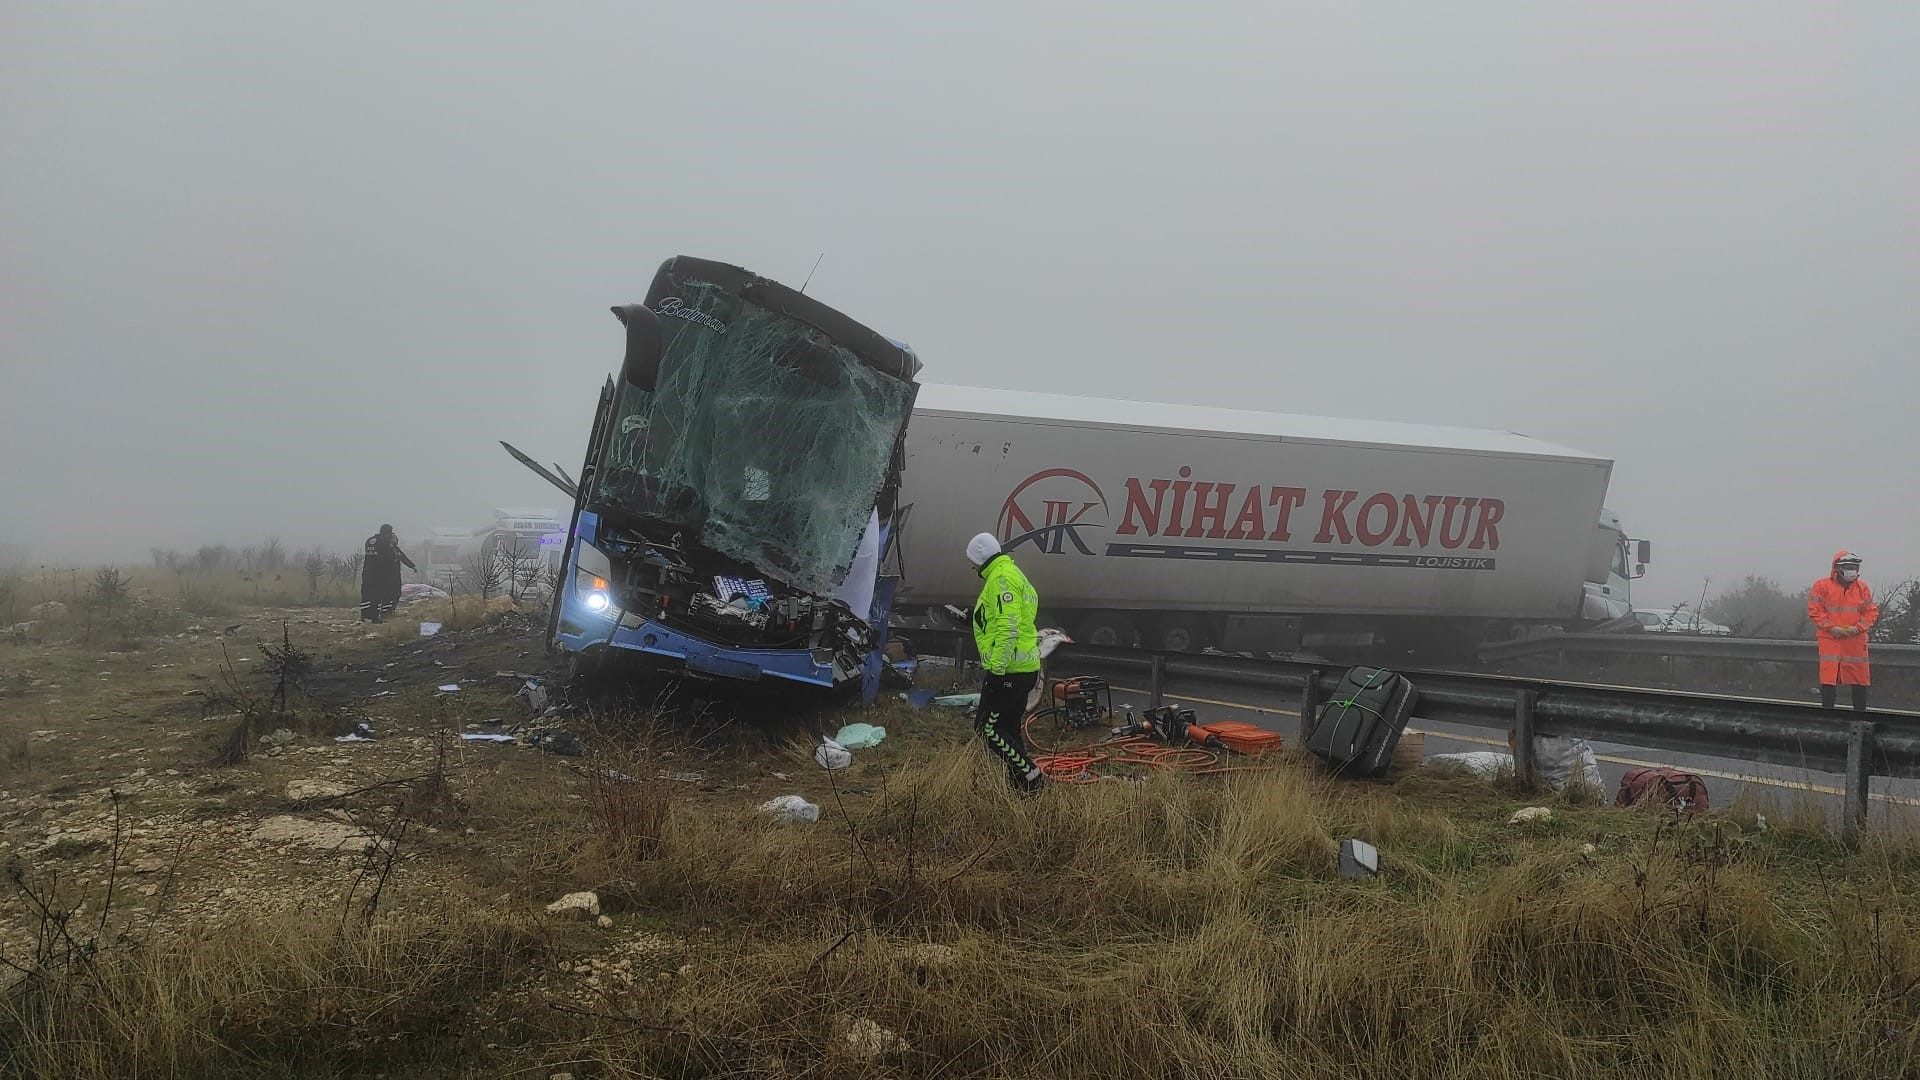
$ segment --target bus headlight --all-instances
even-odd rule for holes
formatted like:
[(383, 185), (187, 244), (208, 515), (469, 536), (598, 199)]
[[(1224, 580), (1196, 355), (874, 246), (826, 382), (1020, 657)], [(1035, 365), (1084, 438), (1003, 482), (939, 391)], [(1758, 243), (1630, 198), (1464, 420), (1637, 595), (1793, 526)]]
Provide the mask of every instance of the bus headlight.
[(596, 612), (606, 612), (610, 606), (610, 599), (604, 591), (592, 591), (586, 598), (586, 607)]

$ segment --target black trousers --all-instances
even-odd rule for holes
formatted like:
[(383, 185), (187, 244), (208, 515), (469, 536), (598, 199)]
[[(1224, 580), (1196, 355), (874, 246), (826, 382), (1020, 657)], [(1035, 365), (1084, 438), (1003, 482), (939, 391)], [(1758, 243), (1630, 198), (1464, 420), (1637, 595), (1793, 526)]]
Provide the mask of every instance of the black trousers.
[[(1864, 712), (1868, 707), (1868, 687), (1863, 685), (1850, 685), (1853, 709)], [(1821, 689), (1822, 706), (1826, 709), (1836, 709), (1837, 687), (1831, 684), (1822, 684)]]
[(1007, 764), (1011, 779), (1017, 783), (1030, 784), (1037, 769), (1030, 757), (1022, 730), (1028, 697), (1038, 678), (1037, 671), (1004, 675), (985, 674), (975, 728), (982, 734), (990, 752)]

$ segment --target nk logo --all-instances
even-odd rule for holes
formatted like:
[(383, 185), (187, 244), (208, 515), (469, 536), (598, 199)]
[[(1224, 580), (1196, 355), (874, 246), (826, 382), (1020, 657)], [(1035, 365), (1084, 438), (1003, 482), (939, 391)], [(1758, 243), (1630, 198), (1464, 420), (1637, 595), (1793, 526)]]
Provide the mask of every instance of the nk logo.
[(1102, 491), (1088, 476), (1074, 470), (1054, 469), (1034, 474), (1015, 488), (1005, 501), (996, 528), (1004, 550), (1011, 552), (1029, 543), (1045, 554), (1062, 554), (1070, 549), (1084, 555), (1094, 554), (1082, 530), (1105, 528), (1108, 517), (1108, 503)]

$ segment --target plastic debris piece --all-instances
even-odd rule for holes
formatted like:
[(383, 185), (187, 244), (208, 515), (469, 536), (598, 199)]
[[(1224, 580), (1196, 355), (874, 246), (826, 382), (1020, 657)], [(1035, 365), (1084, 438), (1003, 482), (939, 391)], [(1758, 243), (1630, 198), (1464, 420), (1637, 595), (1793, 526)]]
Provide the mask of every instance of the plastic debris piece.
[(879, 745), (886, 737), (886, 728), (864, 723), (854, 723), (842, 727), (833, 740), (850, 751), (866, 749)]
[(816, 750), (814, 756), (817, 763), (824, 769), (831, 771), (847, 768), (852, 764), (853, 756), (849, 750), (833, 739), (823, 739), (821, 744)]
[(979, 708), (981, 694), (974, 693), (951, 695), (933, 698), (932, 704), (943, 707), (958, 708)]
[(1523, 808), (1517, 812), (1509, 819), (1509, 824), (1529, 824), (1550, 819), (1552, 813), (1550, 808), (1537, 806)]
[(459, 684), (451, 683), (439, 685), (437, 689), (442, 692), (458, 692), (461, 688)]
[(442, 623), (438, 622), (423, 621), (419, 625), (419, 633), (421, 637), (432, 637), (438, 634), (442, 627)]
[(512, 743), (517, 740), (511, 735), (492, 733), (463, 733), (461, 737), (464, 741), (500, 743)]
[(1374, 845), (1357, 839), (1348, 839), (1341, 844), (1339, 871), (1342, 877), (1350, 879), (1364, 879), (1376, 875), (1379, 871), (1379, 851)]
[(760, 805), (761, 810), (775, 815), (777, 820), (787, 823), (813, 823), (818, 821), (820, 816), (820, 807), (798, 795), (782, 795)]
[(547, 690), (538, 678), (528, 678), (516, 695), (527, 707), (532, 712), (538, 714), (544, 712), (548, 706), (549, 700)]

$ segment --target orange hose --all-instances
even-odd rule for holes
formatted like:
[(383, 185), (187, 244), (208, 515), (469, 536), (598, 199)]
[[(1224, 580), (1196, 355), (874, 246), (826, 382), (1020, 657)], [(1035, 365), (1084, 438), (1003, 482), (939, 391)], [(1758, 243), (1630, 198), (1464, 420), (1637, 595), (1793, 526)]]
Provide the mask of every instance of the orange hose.
[(1235, 766), (1226, 764), (1227, 754), (1197, 747), (1171, 747), (1162, 745), (1143, 735), (1131, 735), (1069, 748), (1043, 747), (1031, 732), (1034, 713), (1023, 718), (1023, 733), (1034, 752), (1031, 757), (1050, 781), (1071, 784), (1089, 784), (1120, 777), (1112, 770), (1136, 768), (1165, 769), (1190, 775), (1216, 775), (1238, 772), (1262, 771), (1268, 766)]

